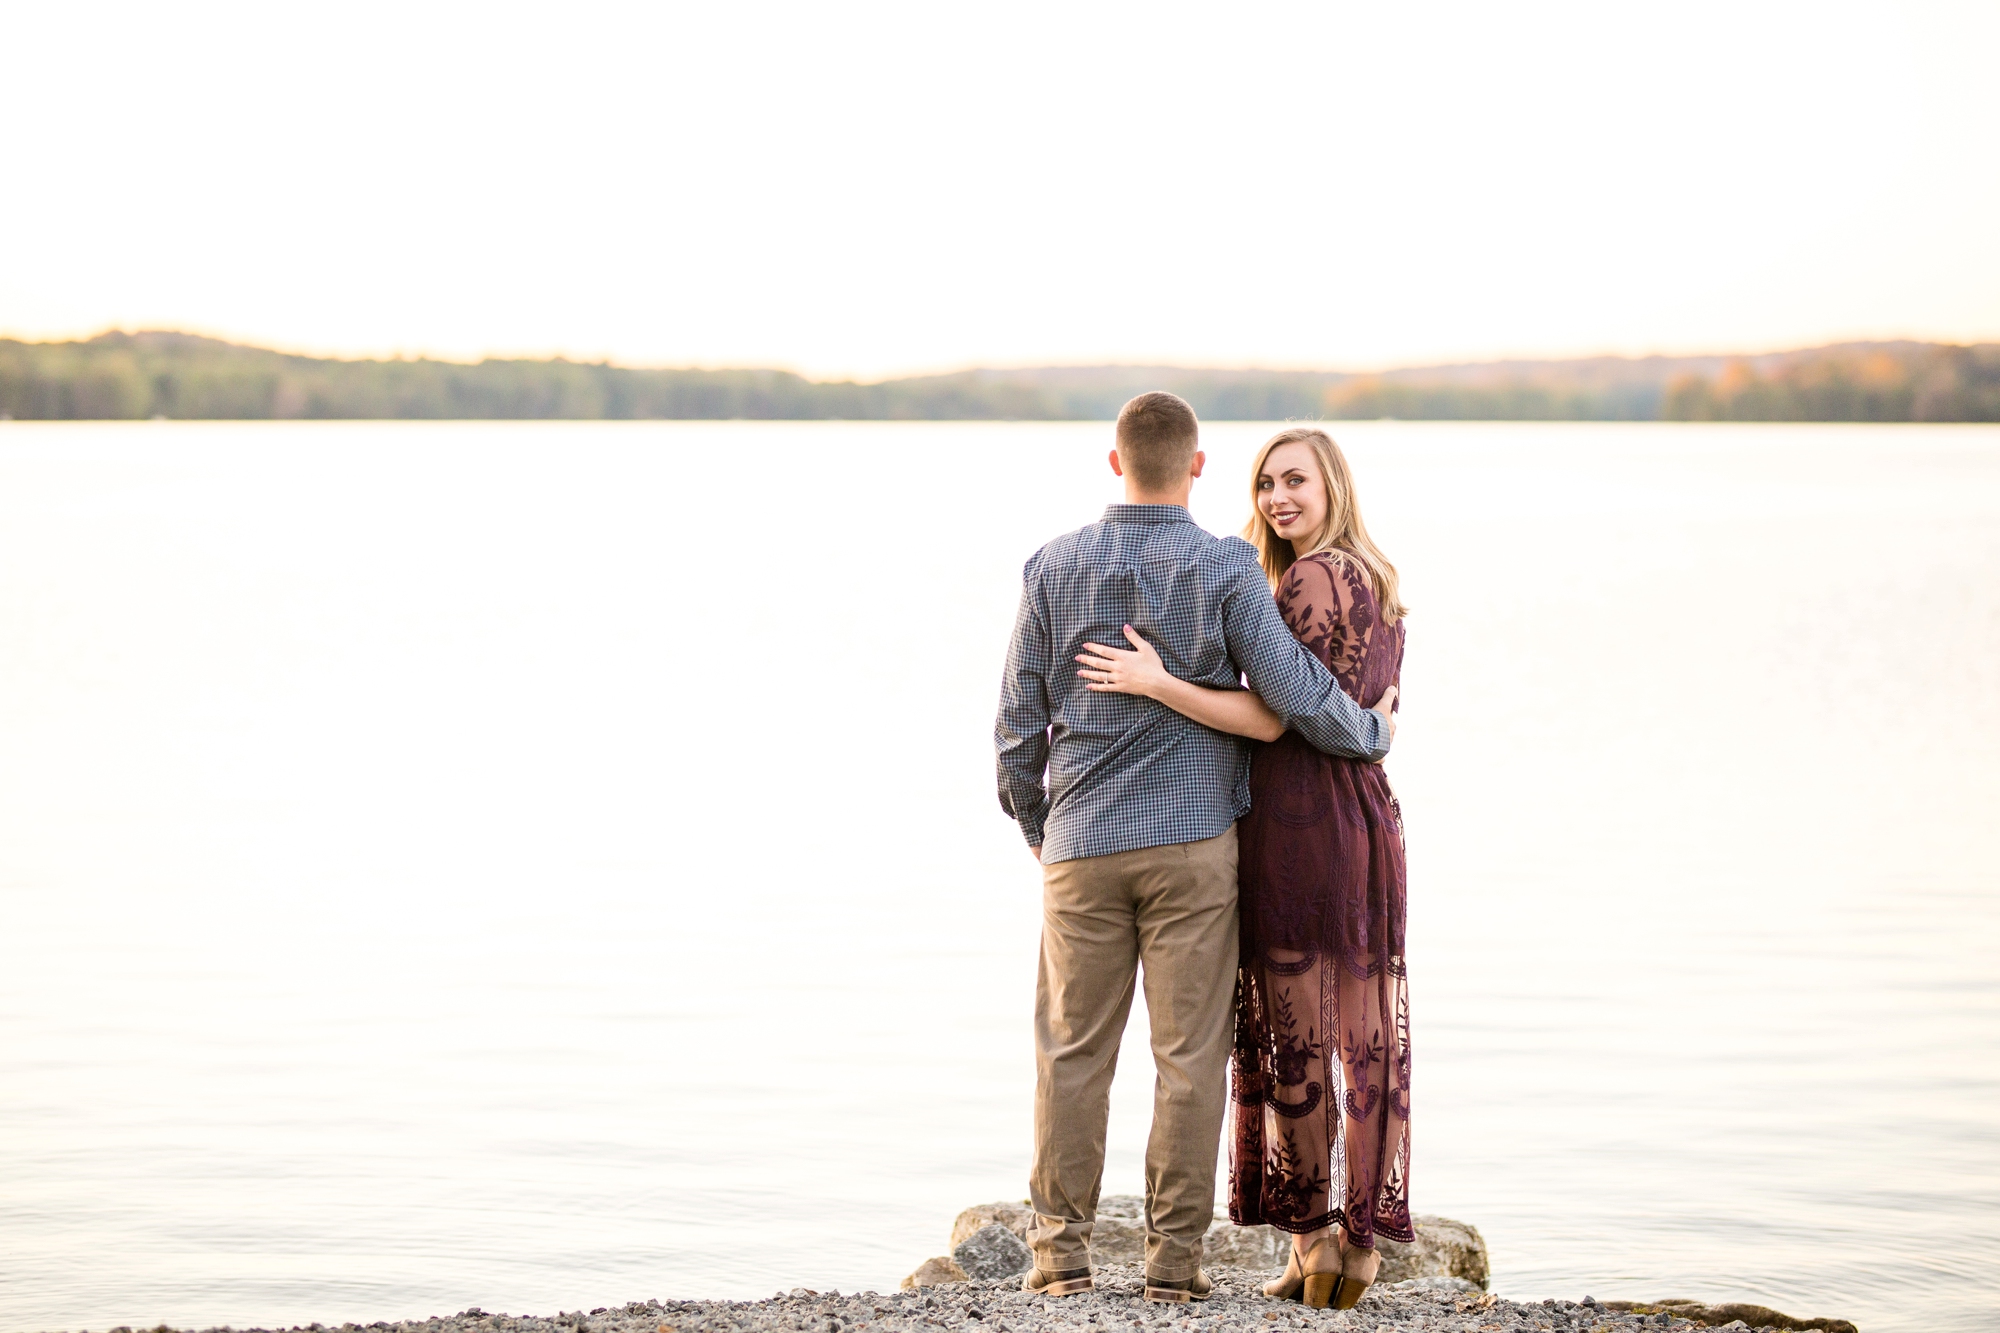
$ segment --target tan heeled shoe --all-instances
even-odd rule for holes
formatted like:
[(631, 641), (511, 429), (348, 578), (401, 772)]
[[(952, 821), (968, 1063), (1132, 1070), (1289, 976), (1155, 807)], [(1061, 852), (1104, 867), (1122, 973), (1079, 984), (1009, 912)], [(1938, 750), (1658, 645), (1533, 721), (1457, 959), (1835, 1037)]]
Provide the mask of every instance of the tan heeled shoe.
[(1309, 1308), (1325, 1309), (1334, 1296), (1342, 1275), (1341, 1254), (1337, 1244), (1338, 1232), (1333, 1236), (1325, 1237), (1314, 1243), (1304, 1256), (1300, 1266), (1303, 1275), (1302, 1300)]
[(1374, 1248), (1362, 1248), (1348, 1245), (1343, 1232), (1340, 1236), (1341, 1273), (1332, 1290), (1332, 1305), (1334, 1309), (1345, 1310), (1355, 1307), (1379, 1273), (1380, 1255)]
[(1290, 1246), (1285, 1270), (1281, 1277), (1274, 1281), (1262, 1285), (1262, 1291), (1268, 1297), (1286, 1300), (1298, 1300), (1305, 1276), (1299, 1267), (1297, 1246)]

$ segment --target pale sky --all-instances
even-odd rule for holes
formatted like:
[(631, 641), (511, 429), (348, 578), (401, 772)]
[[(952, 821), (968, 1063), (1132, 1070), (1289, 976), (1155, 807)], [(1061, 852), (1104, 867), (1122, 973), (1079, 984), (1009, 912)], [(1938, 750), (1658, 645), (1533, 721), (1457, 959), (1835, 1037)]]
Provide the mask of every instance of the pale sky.
[(1869, 336), (2000, 340), (2000, 3), (1800, 3), (1140, 4), (938, 3), (131, 5), (0, 0), (0, 121), (9, 131), (0, 194), (0, 334), (37, 338), (168, 327), (323, 354), (562, 355), (653, 365), (760, 365), (865, 377), (976, 365), (1124, 362), (1359, 368), (1526, 355), (1770, 349)]

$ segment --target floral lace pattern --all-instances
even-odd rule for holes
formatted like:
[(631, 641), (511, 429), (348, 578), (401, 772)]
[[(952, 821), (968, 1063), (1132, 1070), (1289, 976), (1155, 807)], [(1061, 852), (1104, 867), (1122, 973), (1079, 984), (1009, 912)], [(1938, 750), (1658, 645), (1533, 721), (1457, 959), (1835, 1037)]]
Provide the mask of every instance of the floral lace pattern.
[[(1410, 1093), (1409, 1009), (1405, 963), (1406, 884), (1400, 811), (1381, 766), (1324, 754), (1290, 732), (1257, 752), (1251, 775), (1252, 809), (1238, 825), (1243, 946), (1231, 1079), (1235, 1123), (1231, 1142), (1230, 1209), (1232, 1220), (1301, 1234), (1339, 1223), (1353, 1244), (1372, 1246), (1375, 1236), (1414, 1240), (1408, 1197)], [(1369, 706), (1399, 680), (1404, 628), (1382, 624), (1372, 587), (1358, 567), (1326, 553), (1296, 562), (1281, 581), (1276, 599), (1287, 624), (1357, 702)]]

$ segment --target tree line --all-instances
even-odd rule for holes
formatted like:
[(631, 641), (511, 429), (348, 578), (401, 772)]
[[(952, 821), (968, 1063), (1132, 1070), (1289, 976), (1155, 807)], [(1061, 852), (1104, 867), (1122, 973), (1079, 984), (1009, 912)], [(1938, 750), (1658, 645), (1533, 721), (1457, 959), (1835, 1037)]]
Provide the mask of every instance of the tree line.
[(1363, 419), (1801, 421), (2000, 421), (2000, 344), (1869, 343), (1745, 357), (1610, 358), (1427, 367), (1372, 374), (1129, 366), (980, 370), (877, 382), (815, 381), (781, 370), (644, 369), (564, 360), (489, 359), (473, 364), (428, 359), (348, 360), (305, 357), (173, 332), (110, 333), (81, 341), (35, 343), (0, 339), (0, 419), (641, 419), (1104, 420), (1135, 392), (1163, 388), (1179, 393), (1211, 420)]

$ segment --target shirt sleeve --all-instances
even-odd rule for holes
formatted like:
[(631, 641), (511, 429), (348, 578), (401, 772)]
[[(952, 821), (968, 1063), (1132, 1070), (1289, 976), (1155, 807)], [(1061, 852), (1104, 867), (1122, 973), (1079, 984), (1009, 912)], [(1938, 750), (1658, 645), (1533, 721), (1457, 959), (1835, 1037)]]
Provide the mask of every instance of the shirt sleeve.
[(1343, 691), (1330, 671), (1295, 637), (1280, 614), (1268, 584), (1245, 546), (1245, 558), (1233, 571), (1223, 608), (1223, 630), (1230, 655), (1263, 702), (1312, 745), (1327, 753), (1375, 761), (1388, 754), (1390, 745), (1386, 724), (1379, 714), (1364, 709)]
[(1049, 749), (1050, 708), (1047, 683), (1051, 652), (1047, 627), (1036, 604), (1032, 561), (1024, 572), (1024, 587), (1005, 663), (995, 733), (999, 801), (1003, 810), (1017, 821), (1029, 847), (1041, 847), (1049, 804), (1045, 781)]

